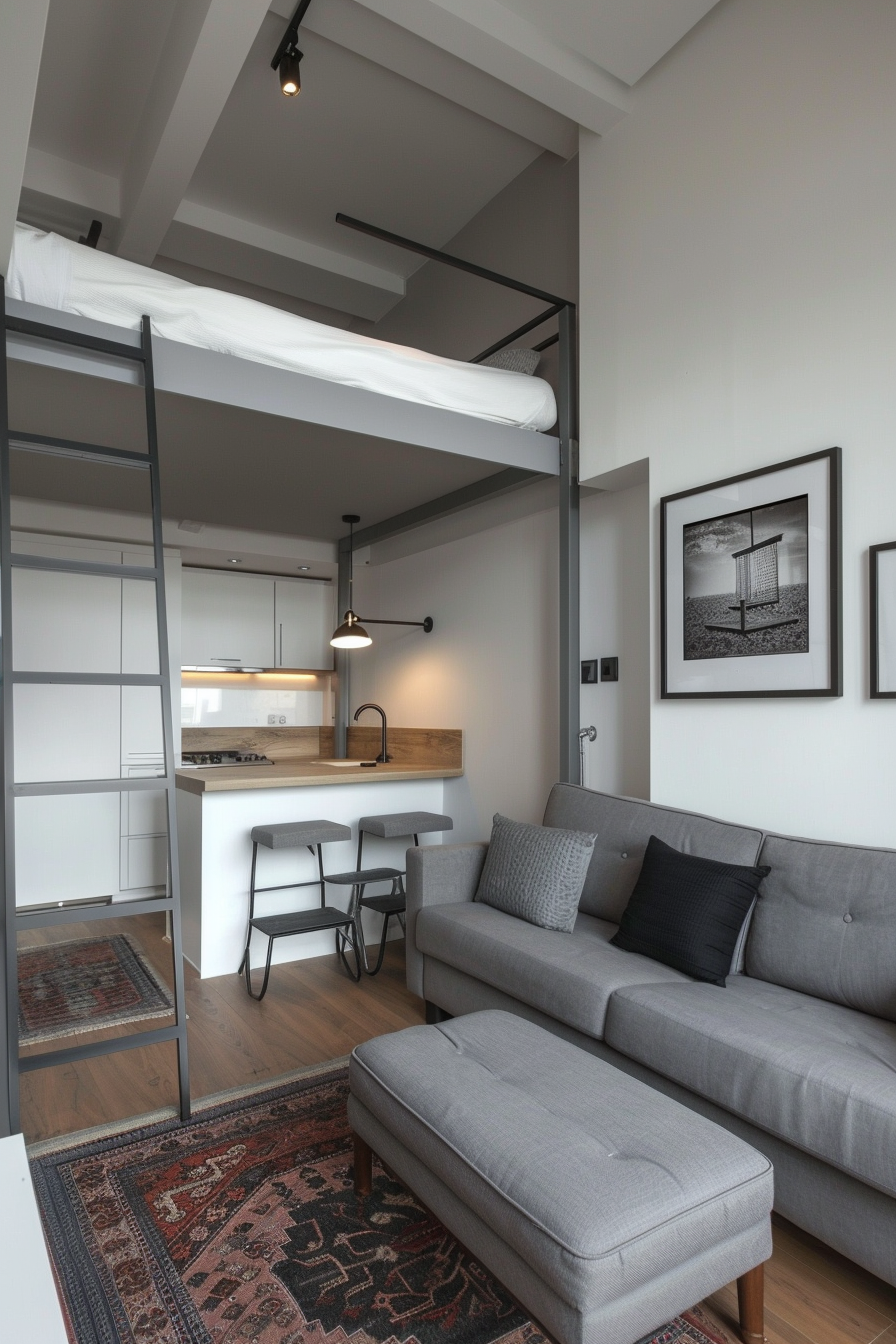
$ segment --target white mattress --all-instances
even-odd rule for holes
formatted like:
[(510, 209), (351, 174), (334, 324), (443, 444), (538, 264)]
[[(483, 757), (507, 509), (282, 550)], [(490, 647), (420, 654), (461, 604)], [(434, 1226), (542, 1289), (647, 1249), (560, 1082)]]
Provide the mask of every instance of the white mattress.
[(556, 405), (551, 387), (540, 378), (452, 360), (333, 328), (237, 295), (195, 285), (18, 223), (6, 287), (10, 297), (137, 330), (142, 316), (147, 313), (158, 336), (409, 401), (437, 407), (520, 428), (547, 431), (556, 421)]

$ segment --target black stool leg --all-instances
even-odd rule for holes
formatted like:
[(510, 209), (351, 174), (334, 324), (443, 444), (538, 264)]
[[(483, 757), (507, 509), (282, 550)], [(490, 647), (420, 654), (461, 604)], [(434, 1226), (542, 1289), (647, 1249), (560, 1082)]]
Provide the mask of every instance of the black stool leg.
[[(359, 982), (361, 978), (361, 962), (359, 957), (357, 944), (355, 940), (354, 930), (351, 936), (343, 929), (336, 929), (336, 950), (347, 973), (354, 982)], [(346, 945), (351, 946), (355, 961), (355, 970), (351, 967), (345, 954)]]
[(237, 972), (238, 975), (242, 974), (244, 967), (248, 968), (249, 950), (252, 932), (252, 919), (254, 915), (255, 886), (256, 882), (257, 854), (258, 847), (257, 842), (253, 842), (253, 847), (250, 878), (249, 897), (249, 908), (246, 941), (243, 957)]
[(253, 993), (251, 982), (251, 971), (248, 950), (248, 946), (244, 957), (246, 986), (250, 997), (260, 1002), (264, 998), (268, 985), (271, 966), (272, 951), (274, 939), (269, 937), (268, 944), (266, 962), (262, 986), (258, 994)]

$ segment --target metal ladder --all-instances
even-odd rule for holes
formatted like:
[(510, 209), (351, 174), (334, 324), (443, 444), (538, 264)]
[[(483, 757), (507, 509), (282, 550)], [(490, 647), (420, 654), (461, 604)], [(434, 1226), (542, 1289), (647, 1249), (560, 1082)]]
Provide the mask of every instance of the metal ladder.
[[(0, 631), (0, 784), (3, 800), (0, 842), (5, 894), (0, 975), (5, 972), (5, 996), (0, 992), (0, 1012), (6, 1015), (7, 1068), (0, 1070), (0, 1134), (19, 1131), (19, 1074), (172, 1040), (177, 1045), (180, 1118), (189, 1119), (190, 1105), (176, 820), (175, 765), (166, 610), (158, 448), (150, 320), (143, 317), (140, 345), (132, 345), (7, 315), (3, 283), (0, 277), (0, 306), (4, 335), (16, 333), (38, 341), (77, 347), (142, 365), (148, 451), (141, 453), (41, 435), (9, 431), (6, 348), (0, 363)], [(19, 1058), (17, 935), (20, 931), (158, 912), (169, 914), (174, 971), (174, 1025)], [(116, 903), (100, 896), (93, 902), (16, 910), (15, 807), (17, 798), (66, 794), (122, 793), (148, 789), (167, 794), (168, 882), (166, 894)], [(10, 449), (49, 453), (149, 472), (153, 545), (153, 567), (86, 562), (12, 553), (10, 475)], [(159, 668), (157, 675), (14, 671), (12, 632), (12, 571), (17, 568), (107, 576), (155, 584)], [(157, 777), (74, 780), (16, 783), (13, 705), (16, 685), (51, 684), (159, 687), (165, 772)]]

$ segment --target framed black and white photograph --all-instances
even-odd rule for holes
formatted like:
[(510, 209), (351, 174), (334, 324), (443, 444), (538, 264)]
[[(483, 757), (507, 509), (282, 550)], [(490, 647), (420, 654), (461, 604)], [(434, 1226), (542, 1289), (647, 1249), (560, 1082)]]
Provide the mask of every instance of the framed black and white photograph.
[(871, 698), (896, 698), (896, 541), (870, 547), (870, 623), (871, 645), (870, 654), (871, 686)]
[[(834, 448), (661, 499), (661, 593), (662, 697), (667, 698), (758, 696), (836, 696), (841, 694), (840, 449)], [(896, 683), (896, 653), (890, 665)]]

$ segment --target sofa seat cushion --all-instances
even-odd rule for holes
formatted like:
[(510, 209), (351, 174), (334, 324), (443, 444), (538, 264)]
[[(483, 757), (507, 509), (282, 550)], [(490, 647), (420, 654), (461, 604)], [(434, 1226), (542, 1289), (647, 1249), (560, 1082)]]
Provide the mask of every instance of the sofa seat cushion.
[(611, 1000), (604, 1037), (613, 1048), (758, 1126), (890, 1195), (896, 1195), (896, 1024), (743, 975), (730, 978), (725, 991), (706, 984), (646, 985), (620, 989)]
[(608, 1001), (615, 988), (654, 982), (690, 982), (683, 974), (640, 955), (628, 953), (610, 946), (609, 941), (616, 931), (616, 925), (579, 913), (573, 934), (543, 929), (478, 902), (426, 907), (418, 914), (415, 937), (418, 950), (486, 983), (568, 1025), (600, 1040), (603, 1035)]

